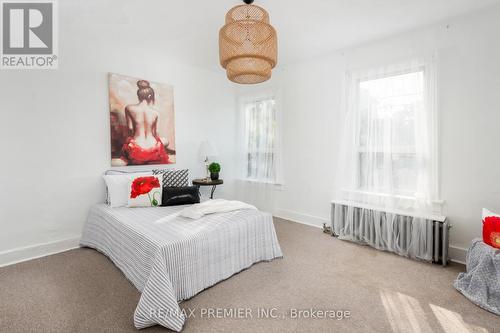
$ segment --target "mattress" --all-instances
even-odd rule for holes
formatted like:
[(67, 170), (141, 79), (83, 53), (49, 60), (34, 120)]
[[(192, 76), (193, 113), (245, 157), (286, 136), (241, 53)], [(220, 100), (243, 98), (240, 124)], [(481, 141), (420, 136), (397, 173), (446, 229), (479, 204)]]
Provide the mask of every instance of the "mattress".
[(243, 210), (207, 215), (197, 220), (181, 217), (178, 212), (187, 206), (144, 208), (111, 208), (104, 204), (92, 206), (79, 243), (83, 246), (93, 248), (108, 256), (142, 294), (134, 314), (134, 326), (139, 329), (158, 324), (176, 331), (181, 331), (186, 318), (178, 303), (192, 297), (201, 291), (260, 261), (268, 261), (282, 256), (271, 215), (257, 210)]

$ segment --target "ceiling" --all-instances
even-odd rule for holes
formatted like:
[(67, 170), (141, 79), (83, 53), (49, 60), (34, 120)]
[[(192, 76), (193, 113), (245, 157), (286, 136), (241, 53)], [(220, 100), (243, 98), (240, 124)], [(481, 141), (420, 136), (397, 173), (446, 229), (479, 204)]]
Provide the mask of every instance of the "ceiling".
[[(292, 63), (335, 50), (381, 38), (441, 21), (495, 4), (500, 4), (500, 0), (310, 0), (306, 1), (290, 0), (256, 0), (255, 4), (263, 7), (269, 11), (272, 25), (278, 30), (279, 52), (279, 65)], [(148, 39), (161, 47), (167, 58), (177, 59), (193, 65), (208, 68), (218, 68), (218, 31), (224, 23), (224, 16), (228, 9), (243, 2), (235, 0), (202, 1), (198, 0), (100, 0), (82, 1), (74, 0), (70, 2), (60, 2), (61, 25), (82, 25), (87, 29), (124, 33), (135, 36), (139, 42)]]

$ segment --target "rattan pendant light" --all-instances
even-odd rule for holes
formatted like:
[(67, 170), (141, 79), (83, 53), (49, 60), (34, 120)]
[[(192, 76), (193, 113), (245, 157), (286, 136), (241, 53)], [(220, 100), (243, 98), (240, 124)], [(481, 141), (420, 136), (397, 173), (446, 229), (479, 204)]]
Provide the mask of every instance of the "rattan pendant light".
[(231, 81), (242, 84), (254, 84), (263, 82), (269, 80), (272, 74), (272, 69), (277, 65), (277, 35), (275, 30), (269, 23), (269, 14), (262, 8), (252, 4), (254, 0), (244, 0), (245, 4), (234, 7), (226, 14), (225, 24), (221, 29), (219, 35), (219, 42), (220, 62), (222, 66), (227, 72), (227, 76)]

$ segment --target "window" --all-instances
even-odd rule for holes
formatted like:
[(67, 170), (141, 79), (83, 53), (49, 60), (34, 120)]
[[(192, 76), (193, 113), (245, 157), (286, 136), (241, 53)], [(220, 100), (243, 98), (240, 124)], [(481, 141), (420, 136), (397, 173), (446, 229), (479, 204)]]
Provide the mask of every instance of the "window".
[(345, 103), (346, 119), (337, 175), (336, 185), (339, 191), (337, 197), (341, 199), (371, 205), (413, 210), (436, 210), (431, 206), (438, 201), (437, 144), (436, 79), (434, 61), (428, 59), (359, 71), (347, 72)]
[(273, 183), (277, 181), (277, 119), (276, 102), (274, 97), (259, 99), (243, 102), (242, 106), (243, 126), (243, 140), (244, 160), (243, 164), (244, 172), (243, 177), (248, 180)]
[(413, 196), (417, 190), (418, 164), (416, 150), (417, 138), (415, 133), (416, 115), (425, 112), (423, 108), (424, 101), (423, 70), (418, 70), (407, 73), (359, 81), (359, 126), (358, 137), (359, 175), (359, 190), (381, 193), (393, 193), (398, 195)]

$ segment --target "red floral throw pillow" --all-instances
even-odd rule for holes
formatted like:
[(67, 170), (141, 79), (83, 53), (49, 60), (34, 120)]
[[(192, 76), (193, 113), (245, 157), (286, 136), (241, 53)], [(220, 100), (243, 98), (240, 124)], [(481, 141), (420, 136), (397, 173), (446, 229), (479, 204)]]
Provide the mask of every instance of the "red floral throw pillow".
[(489, 216), (484, 218), (483, 225), (483, 241), (487, 244), (491, 246), (496, 248), (500, 248), (500, 217), (494, 216)]
[(161, 204), (162, 188), (160, 184), (160, 180), (158, 176), (140, 176), (132, 179), (130, 186), (130, 195), (128, 201), (128, 207), (153, 207), (160, 206)]

